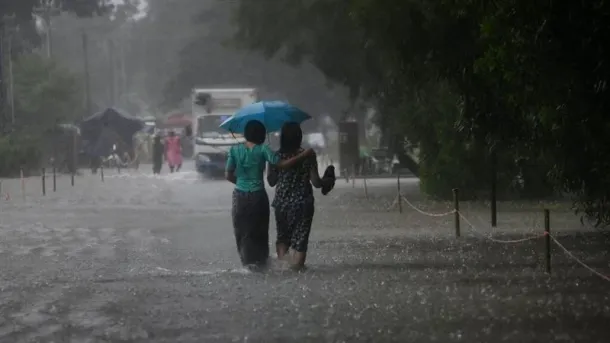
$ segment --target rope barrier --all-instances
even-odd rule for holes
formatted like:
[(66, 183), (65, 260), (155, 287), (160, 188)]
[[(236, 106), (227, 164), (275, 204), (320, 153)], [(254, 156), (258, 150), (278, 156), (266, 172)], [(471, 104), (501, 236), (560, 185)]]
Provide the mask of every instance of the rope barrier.
[(472, 222), (471, 222), (461, 213), (459, 213), (460, 217), (461, 218), (468, 224), (471, 229), (472, 232), (485, 238), (493, 242), (504, 244), (514, 244), (542, 238), (546, 235), (545, 234), (535, 235), (537, 236), (526, 237), (521, 239), (509, 240), (505, 240), (497, 239), (490, 236), (492, 235), (486, 235), (478, 231)]
[(402, 196), (401, 196), (404, 201), (414, 210), (420, 213), (421, 214), (432, 217), (443, 217), (454, 214), (457, 211), (453, 210), (445, 213), (432, 213), (424, 211), (420, 209), (411, 203), (406, 197)]
[[(570, 258), (596, 276), (606, 281), (610, 282), (610, 276), (606, 275), (587, 264), (577, 257), (569, 250), (556, 238), (548, 232), (541, 234), (518, 239), (506, 240), (494, 238), (491, 233), (487, 234), (482, 232), (460, 211), (456, 204), (456, 209), (443, 213), (433, 213), (425, 211), (417, 207), (399, 192), (392, 207), (402, 199), (410, 207), (415, 211), (423, 215), (431, 217), (443, 217), (451, 215), (456, 215), (468, 225), (471, 232), (492, 242), (502, 244), (517, 244), (535, 240), (547, 237), (559, 247)], [(3, 198), (7, 201), (11, 199), (9, 192), (3, 192), (0, 188), (0, 199)], [(25, 180), (22, 173), (21, 180), (22, 191), (24, 190)], [(136, 169), (137, 175), (142, 173)]]
[(588, 270), (595, 275), (601, 278), (606, 281), (610, 281), (610, 277), (603, 274), (591, 267), (584, 263), (571, 252), (552, 235), (549, 235), (553, 242), (563, 250), (565, 254), (571, 258), (576, 262)]

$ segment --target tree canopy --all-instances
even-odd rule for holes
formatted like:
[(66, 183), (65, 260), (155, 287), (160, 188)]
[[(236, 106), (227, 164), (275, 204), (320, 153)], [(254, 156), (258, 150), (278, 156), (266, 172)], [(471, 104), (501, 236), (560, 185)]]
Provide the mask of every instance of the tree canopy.
[[(97, 14), (101, 14), (108, 10), (112, 7), (112, 2), (108, 0), (54, 0), (52, 6), (60, 10), (74, 13), (79, 16), (91, 16)], [(48, 3), (44, 0), (19, 0), (17, 1), (4, 1), (0, 2), (0, 13), (7, 16), (13, 15), (21, 21), (27, 21), (31, 20), (36, 9)]]
[(432, 2), (421, 0), (336, 0), (262, 1), (256, 2), (240, 0), (236, 11), (237, 33), (235, 37), (244, 47), (264, 53), (268, 57), (281, 57), (290, 62), (310, 61), (332, 81), (349, 87), (353, 96), (365, 99), (379, 109), (378, 121), (389, 131), (419, 146), (420, 152), (422, 187), (434, 195), (447, 196), (451, 187), (459, 187), (471, 195), (489, 188), (490, 169), (496, 155), (499, 185), (507, 193), (517, 193), (523, 196), (541, 196), (555, 192), (577, 195), (579, 208), (601, 214), (596, 206), (610, 197), (609, 159), (610, 151), (607, 86), (609, 58), (605, 40), (610, 30), (604, 23), (609, 17), (610, 4), (601, 0), (572, 2), (512, 0), (501, 2), (474, 0), (444, 0)]

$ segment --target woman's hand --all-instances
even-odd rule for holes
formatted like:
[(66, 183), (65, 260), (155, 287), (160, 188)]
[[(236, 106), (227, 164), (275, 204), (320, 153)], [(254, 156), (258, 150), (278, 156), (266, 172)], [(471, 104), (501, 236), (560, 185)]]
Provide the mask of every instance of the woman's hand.
[(315, 157), (316, 155), (315, 150), (311, 148), (307, 148), (307, 149), (303, 151), (303, 156), (308, 157), (313, 156)]

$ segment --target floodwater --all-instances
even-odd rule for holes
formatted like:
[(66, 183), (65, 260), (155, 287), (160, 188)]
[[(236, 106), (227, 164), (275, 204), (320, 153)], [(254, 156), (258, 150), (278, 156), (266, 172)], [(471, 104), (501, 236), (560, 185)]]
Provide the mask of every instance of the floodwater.
[[(387, 209), (394, 198), (396, 180), (369, 180), (367, 187), (369, 199), (365, 199), (362, 179), (353, 186), (340, 180), (330, 196), (319, 195), (306, 272), (294, 273), (275, 260), (267, 273), (249, 273), (239, 266), (230, 219), (231, 185), (224, 181), (202, 180), (190, 170), (171, 175), (153, 176), (145, 165), (138, 171), (106, 171), (104, 183), (98, 175), (77, 176), (74, 188), (66, 175), (57, 178), (57, 192), (53, 192), (51, 178), (47, 179), (47, 195), (42, 197), (39, 177), (25, 180), (25, 197), (21, 194), (19, 180), (3, 180), (0, 207), (0, 342), (444, 342), (607, 342), (610, 338), (610, 283), (590, 273), (554, 247), (552, 276), (544, 273), (544, 240), (533, 240), (518, 244), (500, 244), (484, 239), (489, 230), (473, 235), (462, 222), (462, 238), (454, 238), (454, 216), (430, 217), (412, 210), (403, 202), (403, 213)], [(592, 233), (575, 235), (576, 221), (556, 220), (558, 238), (578, 257), (608, 275), (607, 237)], [(517, 238), (540, 233), (540, 213), (512, 211), (501, 217), (505, 226), (493, 233), (505, 238)], [(427, 211), (439, 213), (447, 209), (447, 204), (424, 202), (417, 193), (417, 179), (402, 180), (404, 195)], [(466, 214), (483, 227), (485, 213), (470, 209)]]

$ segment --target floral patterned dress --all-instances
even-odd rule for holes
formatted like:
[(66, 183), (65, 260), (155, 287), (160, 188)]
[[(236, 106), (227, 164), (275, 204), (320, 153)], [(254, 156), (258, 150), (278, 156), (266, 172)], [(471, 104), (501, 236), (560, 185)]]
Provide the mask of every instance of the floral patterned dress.
[[(286, 245), (298, 252), (306, 252), (308, 244), (314, 212), (314, 202), (313, 189), (310, 180), (310, 173), (313, 167), (317, 171), (317, 162), (315, 156), (304, 160), (291, 168), (282, 170), (273, 170), (277, 177), (276, 191), (272, 206), (275, 210), (275, 216), (277, 228), (277, 239), (276, 243), (281, 243)], [(292, 153), (278, 153), (281, 160), (288, 159), (302, 152), (303, 148)]]

